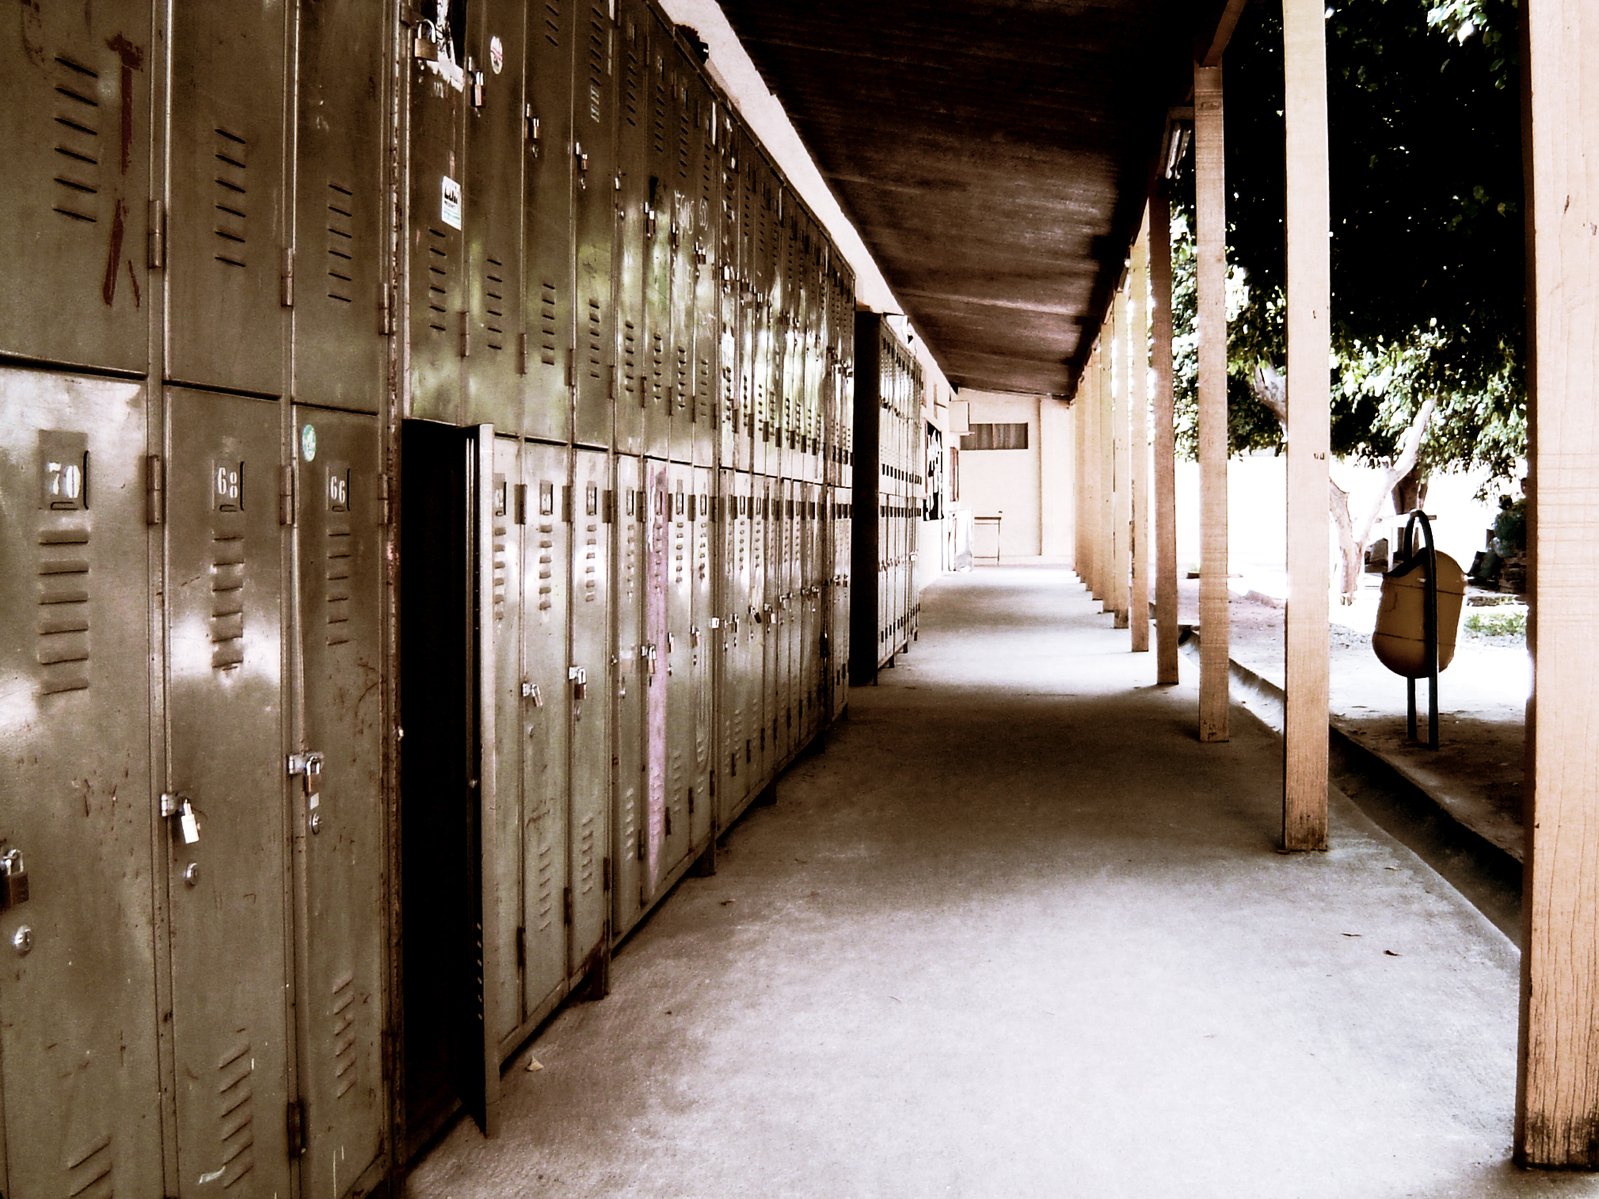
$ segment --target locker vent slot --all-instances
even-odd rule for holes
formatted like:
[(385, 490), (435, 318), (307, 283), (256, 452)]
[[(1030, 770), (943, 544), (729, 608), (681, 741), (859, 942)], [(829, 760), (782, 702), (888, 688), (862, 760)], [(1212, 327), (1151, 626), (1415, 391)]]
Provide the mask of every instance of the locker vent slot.
[(213, 559), (211, 569), (212, 612), (211, 617), (212, 664), (215, 669), (223, 670), (236, 669), (243, 663), (245, 622), (243, 593), (246, 569), (245, 543), (242, 534), (217, 532), (213, 534)]
[(667, 82), (662, 62), (657, 58), (656, 69), (653, 74), (652, 131), (652, 147), (658, 160), (666, 157), (668, 146), (666, 123), (669, 100)]
[(561, 21), (561, 10), (558, 0), (545, 0), (543, 5), (544, 13), (543, 21), (544, 35), (548, 43), (552, 46), (559, 47), (560, 43)]
[(353, 191), (331, 180), (328, 185), (327, 216), (327, 295), (329, 299), (348, 304), (353, 302), (354, 240)]
[(485, 309), (484, 320), (487, 344), (491, 350), (502, 351), (505, 346), (504, 321), (505, 307), (505, 278), (503, 261), (491, 255), (486, 258), (484, 287), (485, 293)]
[(602, 122), (604, 115), (605, 82), (612, 72), (608, 5), (604, 2), (596, 3), (591, 0), (588, 41), (587, 46), (588, 69), (589, 119), (596, 124)]
[(686, 192), (693, 174), (690, 161), (690, 146), (693, 125), (687, 103), (686, 90), (680, 86), (678, 90), (679, 107), (676, 114), (677, 122), (677, 149), (676, 158), (677, 178)]
[(652, 331), (651, 336), (651, 357), (649, 391), (651, 403), (659, 405), (664, 402), (665, 380), (665, 342), (662, 334)]
[(625, 321), (623, 333), (623, 363), (624, 385), (626, 394), (636, 398), (639, 392), (638, 363), (638, 341), (636, 325), (631, 321)]
[(326, 644), (331, 647), (349, 643), (348, 625), (351, 617), (351, 594), (350, 589), (352, 546), (352, 532), (347, 524), (335, 525), (330, 523), (326, 531), (326, 617), (327, 623)]
[(639, 83), (643, 72), (636, 48), (636, 38), (629, 37), (626, 68), (622, 76), (623, 114), (629, 126), (637, 128), (640, 122), (640, 112), (641, 98)]
[(218, 127), (214, 131), (217, 139), (214, 155), (217, 165), (214, 180), (216, 190), (214, 203), (215, 223), (213, 231), (217, 241), (214, 251), (215, 261), (238, 268), (246, 268), (248, 182), (247, 178), (246, 141), (242, 135)]
[(252, 1075), (254, 1065), (251, 1045), (247, 1042), (223, 1058), (218, 1068), (219, 1128), (221, 1134), (222, 1166), (225, 1171), (222, 1181), (224, 1190), (231, 1189), (254, 1171), (253, 1102)]
[(57, 56), (56, 108), (54, 117), (57, 141), (54, 149), (57, 154), (53, 211), (75, 221), (93, 223), (97, 221), (96, 202), (99, 192), (100, 161), (102, 149), (99, 139), (100, 104), (97, 97), (99, 73), (65, 57)]
[(541, 324), (541, 361), (546, 365), (557, 365), (557, 312), (559, 292), (556, 285), (546, 281), (541, 284), (540, 312)]
[(114, 1184), (112, 1174), (116, 1164), (112, 1150), (113, 1138), (108, 1134), (67, 1162), (67, 1199), (112, 1199)]
[(439, 333), (447, 333), (448, 270), (449, 266), (448, 239), (445, 231), (429, 226), (427, 273), (427, 320), (429, 328)]
[(357, 1081), (357, 1063), (354, 1007), (356, 996), (353, 974), (345, 974), (334, 986), (331, 998), (331, 1023), (332, 1057), (336, 1089), (335, 1097), (341, 1099), (355, 1088)]
[(540, 526), (541, 533), (539, 563), (539, 599), (538, 606), (540, 611), (549, 611), (553, 609), (554, 602), (553, 585), (553, 566), (555, 558), (554, 525), (547, 523)]
[(39, 564), (40, 577), (37, 658), (41, 669), (40, 694), (53, 694), (84, 690), (89, 688), (89, 588), (90, 559), (86, 556), (90, 533), (85, 527), (42, 530), (39, 541), (43, 550)]
[(686, 404), (691, 396), (690, 383), (689, 353), (688, 348), (680, 345), (676, 348), (675, 381), (675, 393), (680, 406)]
[(578, 892), (587, 895), (593, 891), (597, 882), (596, 833), (596, 823), (595, 816), (591, 814), (583, 819), (580, 826), (577, 867)]
[(508, 572), (507, 563), (507, 537), (510, 517), (506, 514), (497, 514), (494, 522), (493, 535), (493, 618), (497, 624), (504, 621), (506, 614), (506, 601)]
[(597, 526), (590, 524), (587, 528), (586, 546), (584, 556), (583, 599), (585, 603), (593, 603), (599, 601), (599, 541), (597, 535)]
[[(539, 846), (537, 855), (536, 878), (536, 928), (543, 933), (553, 926), (557, 907), (554, 871), (554, 848), (550, 843)], [(551, 811), (546, 804), (545, 813)]]
[(603, 310), (600, 300), (591, 297), (588, 301), (588, 368), (590, 377), (596, 380), (602, 380), (604, 375), (603, 330)]

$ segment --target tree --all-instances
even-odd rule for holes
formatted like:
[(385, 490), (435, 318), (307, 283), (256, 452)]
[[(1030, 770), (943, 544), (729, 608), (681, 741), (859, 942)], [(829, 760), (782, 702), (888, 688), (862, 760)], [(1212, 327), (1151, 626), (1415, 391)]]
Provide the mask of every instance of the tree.
[[(1407, 507), (1418, 499), (1427, 470), (1485, 466), (1497, 480), (1511, 477), (1525, 451), (1523, 212), (1515, 0), (1345, 0), (1329, 11), (1328, 32), (1333, 299), (1332, 444), (1335, 455), (1387, 468), (1388, 488), (1359, 516), (1336, 484), (1329, 498), (1342, 550), (1344, 599), (1352, 599), (1366, 544), (1389, 490)], [(1283, 404), (1284, 151), (1280, 17), (1269, 3), (1249, 7), (1228, 51), (1226, 67), (1229, 218), (1229, 437), (1232, 450), (1281, 447)], [(1192, 246), (1178, 240), (1173, 310), (1180, 324), (1193, 315)], [(1191, 427), (1194, 381), (1191, 352), (1180, 327), (1176, 344), (1181, 425)], [(1179, 204), (1190, 194), (1191, 178), (1179, 181)]]

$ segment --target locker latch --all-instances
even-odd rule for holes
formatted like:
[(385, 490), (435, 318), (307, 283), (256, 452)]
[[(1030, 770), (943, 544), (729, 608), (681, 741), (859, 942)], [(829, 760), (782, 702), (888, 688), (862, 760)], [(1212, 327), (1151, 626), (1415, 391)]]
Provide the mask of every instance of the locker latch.
[(469, 96), (471, 107), (475, 109), (480, 109), (484, 106), (485, 98), (485, 78), (483, 72), (475, 66), (474, 62), (469, 58), (465, 64), (466, 68), (465, 72), (469, 87)]
[(578, 176), (579, 186), (586, 187), (587, 178), (589, 169), (590, 157), (579, 142), (574, 142), (573, 149), (576, 168)]
[(323, 753), (313, 750), (287, 755), (287, 774), (301, 779), (308, 813), (307, 826), (312, 835), (319, 834), (322, 824), (320, 805), (319, 781), (325, 762)]
[(29, 881), (22, 853), (19, 849), (7, 849), (4, 842), (0, 842), (0, 911), (8, 910), (29, 900)]
[(176, 819), (184, 844), (189, 845), (196, 844), (200, 838), (198, 823), (190, 798), (180, 793), (163, 793), (160, 798), (159, 811), (162, 817), (169, 820)]
[(690, 633), (690, 643), (692, 648), (697, 648), (700, 644), (700, 637), (701, 631), (698, 626), (691, 626)]
[(524, 115), (526, 138), (530, 145), (537, 149), (541, 139), (541, 119), (533, 114), (532, 104), (524, 105)]
[(649, 678), (653, 679), (657, 675), (658, 661), (658, 655), (657, 646), (651, 642), (640, 646), (639, 653), (641, 658), (645, 660)]
[(582, 702), (586, 695), (586, 669), (578, 666), (569, 667), (568, 677), (573, 685), (573, 700), (578, 703)]
[(530, 700), (535, 708), (542, 708), (543, 702), (539, 685), (525, 680), (521, 686), (521, 695), (524, 700)]

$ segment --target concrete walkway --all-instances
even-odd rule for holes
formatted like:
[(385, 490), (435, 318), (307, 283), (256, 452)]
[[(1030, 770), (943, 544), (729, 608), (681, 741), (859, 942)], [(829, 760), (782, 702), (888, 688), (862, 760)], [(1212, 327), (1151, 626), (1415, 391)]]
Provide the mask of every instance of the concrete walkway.
[(1244, 716), (1225, 746), (1195, 741), (1195, 689), (1140, 686), (1150, 673), (1064, 568), (994, 568), (942, 580), (925, 595), (921, 640), (877, 688), (859, 690), (826, 752), (800, 763), (782, 780), (778, 806), (754, 811), (732, 834), (717, 877), (687, 880), (617, 958), (610, 998), (563, 1012), (509, 1072), (498, 1140), (458, 1126), (415, 1172), (405, 1194), (432, 1197), (1067, 1197), (1088, 1199), (1599, 1195), (1599, 1179), (1523, 1174), (1509, 1165), (1515, 1069), (1518, 957), (1509, 942), (1432, 871), (1335, 795), (1332, 851), (1297, 857), (1278, 854), (1280, 747), (1273, 736)]

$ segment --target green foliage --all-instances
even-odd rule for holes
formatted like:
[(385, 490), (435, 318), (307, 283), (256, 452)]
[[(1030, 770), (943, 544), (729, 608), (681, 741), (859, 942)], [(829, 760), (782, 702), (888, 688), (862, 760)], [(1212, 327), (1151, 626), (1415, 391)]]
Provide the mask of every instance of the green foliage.
[(1507, 607), (1472, 612), (1466, 617), (1465, 627), (1469, 632), (1486, 637), (1522, 637), (1526, 636), (1528, 615), (1525, 609)]
[[(1498, 478), (1510, 477), (1525, 450), (1524, 329), (1524, 248), (1515, 0), (1347, 0), (1329, 9), (1328, 36), (1333, 298), (1333, 452), (1372, 463), (1392, 459), (1404, 431), (1426, 397), (1439, 401), (1423, 454), (1424, 469), (1486, 465)], [(1282, 429), (1249, 389), (1256, 368), (1283, 369), (1284, 144), (1280, 18), (1272, 5), (1252, 5), (1229, 48), (1226, 73), (1229, 231), (1229, 432), (1233, 450), (1281, 447)], [(1193, 253), (1186, 220), (1174, 221), (1180, 420), (1191, 452), (1192, 392)], [(1191, 210), (1192, 177), (1179, 180), (1178, 204)]]

